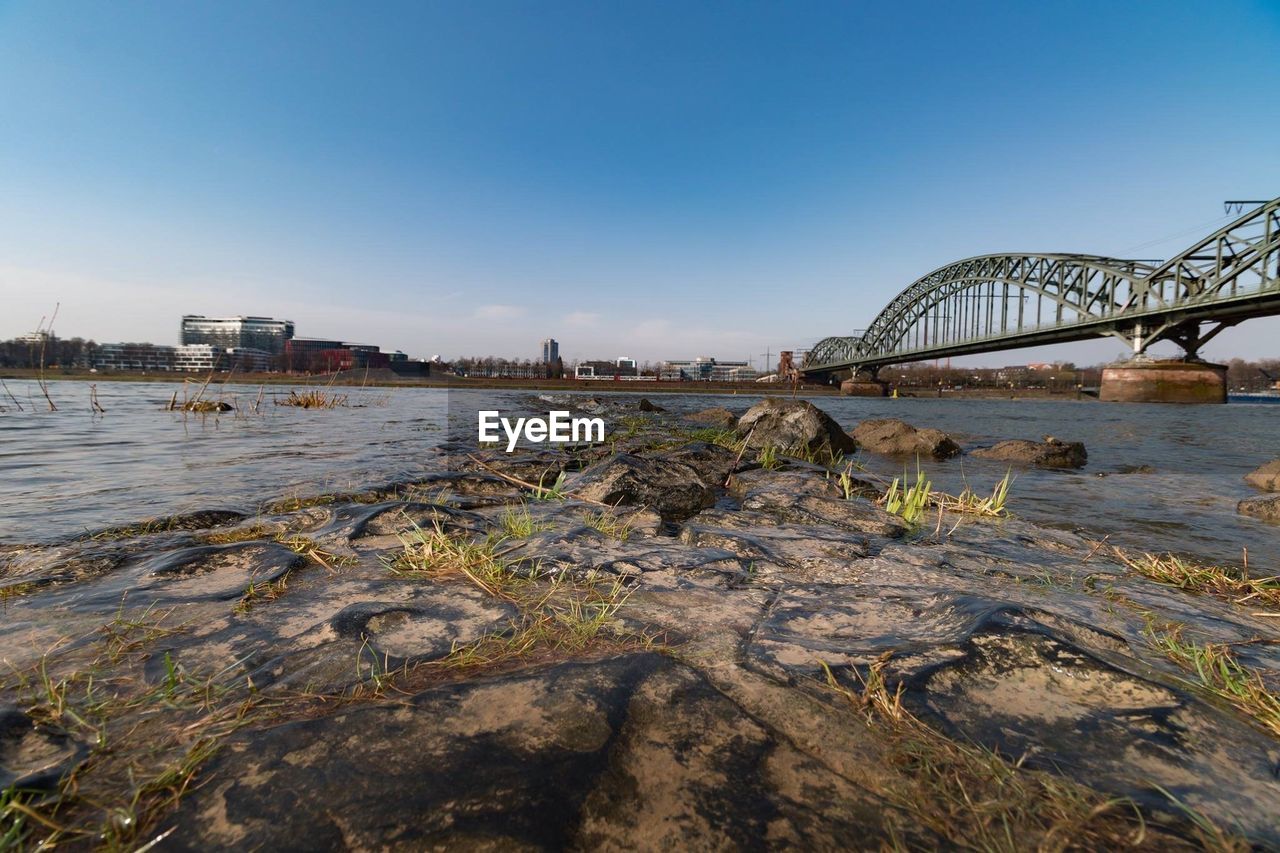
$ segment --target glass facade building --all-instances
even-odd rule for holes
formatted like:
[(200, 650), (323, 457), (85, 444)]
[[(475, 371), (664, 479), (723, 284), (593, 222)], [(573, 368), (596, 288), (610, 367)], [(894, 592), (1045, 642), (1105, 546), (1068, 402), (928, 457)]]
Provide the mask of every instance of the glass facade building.
[(278, 355), (284, 353), (286, 342), (294, 337), (295, 326), (292, 321), (264, 317), (244, 316), (225, 318), (211, 318), (200, 315), (184, 315), (181, 322), (181, 343), (185, 345), (208, 344), (221, 349), (254, 349)]

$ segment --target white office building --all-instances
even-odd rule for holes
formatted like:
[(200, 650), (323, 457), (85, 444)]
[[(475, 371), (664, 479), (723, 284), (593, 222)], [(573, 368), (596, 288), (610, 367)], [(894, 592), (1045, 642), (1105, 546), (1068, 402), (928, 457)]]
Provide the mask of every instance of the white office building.
[(666, 361), (660, 371), (660, 378), (664, 381), (702, 381), (725, 382), (754, 381), (758, 374), (747, 361), (723, 361), (707, 356), (703, 356), (688, 360)]

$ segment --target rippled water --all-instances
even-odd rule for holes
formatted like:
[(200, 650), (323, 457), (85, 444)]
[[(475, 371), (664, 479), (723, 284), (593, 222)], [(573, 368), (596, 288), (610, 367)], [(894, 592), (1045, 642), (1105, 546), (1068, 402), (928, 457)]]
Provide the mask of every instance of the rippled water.
[[(429, 469), (432, 448), (442, 440), (449, 396), (441, 389), (404, 388), (351, 391), (351, 402), (368, 406), (315, 411), (273, 406), (269, 391), (260, 416), (183, 416), (162, 410), (176, 386), (168, 383), (99, 383), (99, 397), (107, 415), (91, 418), (87, 383), (59, 382), (51, 386), (60, 411), (16, 413), (11, 402), (0, 416), (0, 542), (38, 541), (163, 514), (211, 508), (251, 509), (266, 499), (348, 489), (416, 476)], [(1247, 546), (1251, 565), (1261, 572), (1280, 573), (1280, 527), (1235, 514), (1235, 502), (1255, 492), (1240, 479), (1247, 471), (1280, 454), (1276, 439), (1280, 407), (1240, 404), (1205, 406), (1114, 405), (1069, 401), (825, 398), (813, 399), (848, 429), (864, 418), (892, 416), (950, 432), (966, 449), (1013, 437), (1037, 439), (1046, 434), (1086, 443), (1090, 464), (1080, 472), (1018, 470), (1009, 503), (1014, 512), (1031, 520), (1111, 535), (1111, 542), (1144, 548), (1185, 552), (1210, 560), (1238, 564)], [(967, 457), (924, 465), (936, 487), (956, 491), (967, 481), (978, 491), (988, 490), (1006, 471), (999, 463)], [(653, 395), (672, 411), (693, 411), (715, 405), (744, 411), (753, 396)], [(527, 409), (531, 392), (493, 392), (493, 409)], [(863, 453), (861, 460), (869, 469), (888, 475), (902, 472), (902, 463)], [(240, 386), (225, 389), (248, 406), (259, 389)], [(31, 387), (11, 380), (8, 386), (26, 407)], [(1120, 473), (1142, 464), (1155, 469), (1150, 473)]]
[[(438, 389), (344, 389), (354, 407), (310, 411), (272, 404), (272, 391), (266, 392), (258, 415), (186, 415), (163, 411), (177, 385), (170, 383), (103, 382), (96, 387), (106, 415), (92, 418), (87, 383), (53, 382), (50, 390), (60, 410), (32, 412), (25, 383), (8, 381), (9, 388), (28, 411), (18, 414), (6, 396), (8, 411), (0, 415), (0, 541), (36, 541), (165, 514), (212, 508), (250, 509), (269, 498), (349, 489), (424, 472), (424, 451), (441, 439), (447, 395)], [(222, 394), (247, 409), (253, 404), (259, 388), (229, 385)]]
[[(1236, 514), (1236, 502), (1259, 493), (1243, 482), (1243, 475), (1280, 454), (1280, 409), (1267, 405), (1183, 406), (1039, 400), (858, 399), (816, 400), (847, 428), (868, 417), (895, 417), (950, 432), (966, 450), (1007, 438), (1039, 439), (1045, 435), (1086, 443), (1089, 465), (1078, 471), (1016, 469), (1009, 505), (1016, 514), (1039, 522), (1111, 536), (1110, 542), (1146, 549), (1185, 552), (1213, 561), (1239, 565), (1246, 547), (1251, 567), (1269, 574), (1280, 574), (1280, 526)], [(988, 491), (1007, 469), (994, 461), (966, 456), (925, 465), (929, 478), (946, 491), (957, 491), (967, 481), (977, 492)], [(886, 474), (902, 473), (902, 465), (865, 453), (861, 457), (868, 468)], [(1150, 466), (1152, 473), (1122, 473), (1137, 466)]]

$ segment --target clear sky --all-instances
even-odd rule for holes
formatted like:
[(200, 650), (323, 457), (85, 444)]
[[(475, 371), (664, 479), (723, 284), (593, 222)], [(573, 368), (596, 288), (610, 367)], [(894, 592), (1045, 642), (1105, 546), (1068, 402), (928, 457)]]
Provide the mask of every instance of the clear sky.
[[(566, 357), (746, 358), (861, 328), (911, 280), (958, 258), (998, 251), (1072, 251), (1163, 258), (1225, 221), (1221, 200), (1280, 196), (1280, 1), (1175, 2), (857, 3), (617, 0), (590, 2), (7, 2), (0, 1), (0, 339), (28, 331), (60, 301), (60, 334), (175, 344), (180, 314), (264, 314), (294, 319), (300, 335), (363, 341), (414, 354), (536, 356), (541, 337), (556, 336)], [(1220, 335), (1208, 356), (1280, 357), (1280, 319), (1262, 319)], [(1088, 363), (1119, 354), (1118, 342), (1057, 347), (1052, 353)], [(981, 363), (1019, 363), (1045, 354), (1029, 351), (982, 356)]]

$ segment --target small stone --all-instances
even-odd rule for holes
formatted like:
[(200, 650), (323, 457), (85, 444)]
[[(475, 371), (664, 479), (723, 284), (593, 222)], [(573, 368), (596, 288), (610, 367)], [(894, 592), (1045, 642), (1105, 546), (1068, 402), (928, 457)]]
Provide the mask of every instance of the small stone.
[(712, 407), (687, 416), (687, 420), (707, 424), (716, 428), (727, 429), (733, 428), (738, 420), (738, 416), (724, 407)]
[(1280, 491), (1280, 457), (1268, 462), (1251, 472), (1245, 475), (1244, 480), (1250, 485), (1261, 490), (1273, 492)]
[(915, 427), (898, 419), (874, 419), (861, 422), (851, 433), (860, 446), (877, 453), (896, 456), (928, 456), (938, 459), (950, 458), (961, 453), (961, 448), (950, 436), (937, 429)]
[(972, 456), (1019, 464), (1048, 468), (1082, 468), (1087, 462), (1087, 451), (1081, 442), (1063, 442), (1048, 435), (1051, 440), (1039, 443), (1021, 439), (1006, 440), (987, 448), (980, 448), (972, 452)]
[(1249, 498), (1241, 501), (1237, 505), (1237, 513), (1246, 515), (1269, 521), (1280, 521), (1280, 494)]

